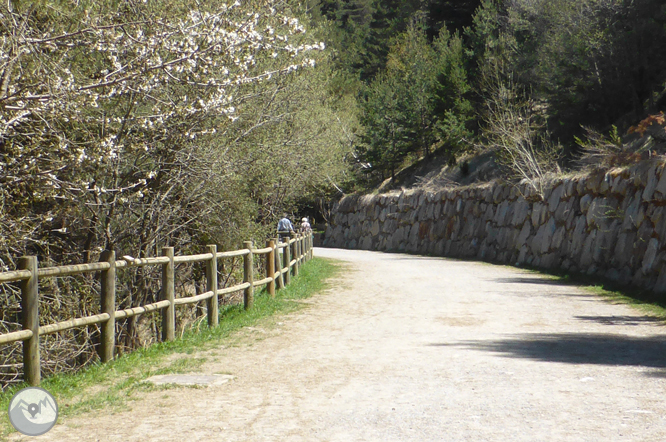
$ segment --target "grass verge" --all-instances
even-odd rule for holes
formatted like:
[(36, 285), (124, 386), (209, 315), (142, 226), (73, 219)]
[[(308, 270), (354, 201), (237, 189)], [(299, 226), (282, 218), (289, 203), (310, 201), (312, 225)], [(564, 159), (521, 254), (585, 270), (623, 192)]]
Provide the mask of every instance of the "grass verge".
[[(666, 324), (666, 295), (649, 290), (622, 284), (600, 276), (581, 273), (574, 273), (556, 269), (551, 270), (525, 265), (515, 266), (510, 264), (490, 261), (480, 261), (474, 258), (455, 258), (427, 255), (432, 257), (464, 262), (471, 262), (491, 266), (503, 266), (508, 268), (519, 269), (542, 276), (546, 276), (554, 284), (575, 286), (598, 296), (609, 303), (629, 305), (649, 316), (663, 320)], [(415, 256), (424, 256), (415, 254)]]
[(666, 323), (666, 297), (653, 291), (622, 285), (618, 283), (595, 276), (575, 273), (567, 273), (559, 271), (549, 271), (541, 269), (526, 268), (527, 271), (549, 276), (555, 283), (559, 284), (576, 286), (596, 295), (610, 303), (629, 305), (641, 312), (645, 314), (662, 320)]
[[(303, 304), (292, 301), (309, 297), (328, 286), (327, 280), (340, 271), (340, 265), (333, 261), (315, 258), (301, 266), (298, 277), (293, 278), (290, 285), (277, 292), (273, 299), (263, 290), (255, 294), (254, 306), (246, 312), (241, 305), (230, 306), (220, 311), (219, 326), (212, 329), (207, 328), (205, 318), (195, 324), (176, 341), (159, 343), (118, 358), (108, 364), (97, 364), (76, 373), (57, 375), (43, 379), (40, 386), (53, 394), (59, 404), (59, 416), (67, 416), (105, 407), (119, 407), (131, 400), (137, 391), (158, 390), (184, 387), (166, 386), (156, 386), (141, 382), (149, 377), (161, 374), (191, 372), (207, 361), (206, 357), (201, 357), (200, 352), (218, 347), (231, 341), (234, 333), (245, 327), (254, 325), (264, 319), (277, 314), (284, 314), (303, 308)], [(0, 394), (0, 440), (4, 440), (14, 430), (9, 421), (7, 412), (10, 400), (17, 391), (28, 385), (15, 386)]]
[(548, 277), (554, 284), (569, 285), (578, 287), (595, 294), (609, 303), (629, 305), (649, 316), (660, 319), (666, 323), (666, 295), (657, 293), (653, 291), (625, 285), (597, 276), (592, 276), (581, 273), (570, 273), (563, 270), (549, 270), (526, 265), (516, 266), (504, 263), (488, 261), (481, 261), (475, 258), (454, 258), (435, 255), (426, 255), (401, 251), (389, 251), (386, 253), (398, 253), (421, 257), (431, 257), (463, 262), (468, 262), (491, 266), (503, 266), (509, 268), (519, 268), (528, 272)]

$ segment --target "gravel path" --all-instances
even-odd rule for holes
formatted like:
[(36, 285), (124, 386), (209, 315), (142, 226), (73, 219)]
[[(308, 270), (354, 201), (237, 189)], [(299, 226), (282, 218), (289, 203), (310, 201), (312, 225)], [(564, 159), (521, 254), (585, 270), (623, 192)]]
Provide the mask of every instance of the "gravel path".
[(46, 435), (29, 440), (76, 441), (532, 441), (666, 441), (666, 327), (630, 307), (608, 303), (575, 287), (562, 285), (520, 269), (438, 258), (317, 248), (314, 255), (348, 261), (348, 273), (329, 290), (310, 299), (311, 307), (261, 326), (243, 331), (240, 344), (206, 353), (212, 361), (201, 366), (200, 374), (227, 373), (236, 377), (228, 384), (195, 389), (182, 388), (142, 393), (121, 412), (100, 411), (66, 419)]

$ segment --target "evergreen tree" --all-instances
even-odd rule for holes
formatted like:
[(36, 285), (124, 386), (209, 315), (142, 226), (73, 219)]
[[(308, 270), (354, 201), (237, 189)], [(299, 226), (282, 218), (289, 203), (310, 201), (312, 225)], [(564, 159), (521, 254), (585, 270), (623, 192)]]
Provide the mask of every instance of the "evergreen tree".
[(403, 82), (396, 76), (381, 72), (366, 89), (365, 98), (361, 104), (362, 110), (361, 123), (364, 129), (358, 151), (362, 159), (370, 164), (370, 171), (378, 171), (383, 179), (388, 172), (392, 178), (410, 150), (411, 142), (410, 137), (406, 130), (409, 113), (405, 105), (408, 93)]
[(468, 98), (471, 88), (468, 82), (467, 73), (464, 64), (464, 47), (461, 37), (457, 34), (451, 36), (445, 28), (433, 44), (438, 58), (437, 69), (437, 80), (434, 87), (434, 106), (433, 111), (436, 119), (435, 134), (444, 144), (451, 156), (468, 143), (472, 134), (468, 127), (474, 116), (474, 111), (471, 103)]
[(472, 26), (474, 14), (481, 4), (481, 0), (428, 0), (425, 5), (425, 9), (427, 12), (427, 31), (430, 40), (434, 40), (443, 28), (447, 29), (450, 33), (461, 32), (466, 28)]
[(472, 116), (472, 106), (464, 96), (470, 91), (463, 62), (463, 43), (458, 35), (451, 37), (445, 28), (433, 44), (429, 43), (423, 22), (416, 21), (396, 39), (387, 56), (386, 70), (376, 77), (368, 86), (363, 107), (363, 124), (366, 130), (363, 139), (363, 156), (377, 170), (394, 172), (408, 154), (429, 156), (434, 146), (441, 141), (452, 154), (463, 145), (470, 134), (466, 126)]

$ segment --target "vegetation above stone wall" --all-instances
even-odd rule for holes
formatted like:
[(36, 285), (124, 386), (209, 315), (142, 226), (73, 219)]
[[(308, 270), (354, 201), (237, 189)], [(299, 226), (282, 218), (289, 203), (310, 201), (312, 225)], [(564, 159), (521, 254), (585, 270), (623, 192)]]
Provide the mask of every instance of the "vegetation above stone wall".
[[(567, 168), (580, 151), (575, 138), (585, 138), (587, 127), (607, 135), (615, 127), (620, 135), (642, 118), (666, 110), (666, 6), (662, 0), (427, 0), (312, 0), (314, 14), (330, 21), (329, 45), (336, 53), (335, 62), (341, 74), (336, 81), (337, 86), (358, 89), (359, 125), (354, 143), (354, 155), (370, 188), (436, 150), (451, 161), (461, 150), (490, 145), (506, 150), (508, 171), (518, 164), (518, 174), (533, 178), (552, 169), (554, 159)], [(515, 156), (514, 147), (528, 152), (528, 158)]]

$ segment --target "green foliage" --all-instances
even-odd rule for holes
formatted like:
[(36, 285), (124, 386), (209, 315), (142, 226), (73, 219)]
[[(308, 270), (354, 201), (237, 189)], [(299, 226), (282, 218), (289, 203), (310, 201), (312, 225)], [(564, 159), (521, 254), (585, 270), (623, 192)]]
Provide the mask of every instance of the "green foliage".
[(440, 56), (428, 42), (424, 28), (421, 23), (416, 22), (404, 33), (398, 36), (389, 53), (386, 69), (387, 75), (395, 77), (398, 83), (398, 87), (403, 90), (402, 103), (406, 110), (406, 117), (403, 121), (403, 128), (406, 138), (406, 149), (410, 152), (422, 152), (425, 156), (429, 155), (431, 146), (435, 141), (433, 128), (434, 106), (433, 90), (436, 86), (436, 76), (437, 66)]
[(431, 44), (421, 23), (415, 22), (407, 31), (397, 37), (389, 51), (386, 70), (378, 75), (368, 86), (363, 104), (363, 117), (361, 122), (365, 130), (361, 138), (362, 144), (360, 151), (364, 160), (381, 173), (391, 172), (391, 177), (409, 154), (428, 157), (436, 144), (441, 143), (452, 154), (463, 146), (470, 133), (466, 126), (472, 116), (472, 106), (464, 96), (470, 91), (464, 66), (462, 41), (458, 35), (451, 37), (447, 30), (442, 30), (439, 37)]
[(336, 50), (338, 66), (344, 70), (351, 72), (363, 81), (368, 81), (384, 68), (389, 52), (389, 42), (399, 34), (407, 29), (412, 17), (422, 6), (422, 0), (322, 0), (318, 6), (321, 15), (334, 23), (337, 30), (329, 36), (331, 44)]
[(617, 126), (613, 125), (607, 136), (590, 128), (585, 128), (585, 138), (580, 138), (574, 135), (574, 140), (582, 152), (578, 161), (582, 166), (589, 166), (593, 168), (606, 168), (632, 164), (635, 160), (634, 152), (623, 150), (623, 142), (618, 132)]
[[(356, 102), (348, 93), (335, 85), (330, 58), (314, 29), (306, 29), (307, 13), (296, 0), (272, 5), (260, 0), (227, 5), (224, 1), (192, 2), (177, 0), (87, 1), (41, 0), (37, 3), (11, 0), (0, 6), (0, 270), (14, 270), (18, 256), (36, 254), (43, 266), (97, 261), (102, 249), (114, 249), (118, 256), (150, 257), (169, 244), (181, 253), (199, 253), (203, 244), (217, 244), (222, 251), (237, 248), (244, 239), (262, 243), (273, 234), (278, 212), (293, 209), (302, 197), (326, 196), (350, 175), (344, 159), (349, 153), (356, 122)], [(99, 287), (92, 275), (83, 282), (57, 278), (50, 290), (57, 302), (45, 303), (46, 318), (58, 319), (60, 305), (73, 306), (83, 315), (99, 308), (92, 304)], [(123, 273), (118, 287), (119, 307), (131, 307), (152, 301), (159, 292), (159, 280), (147, 270)], [(91, 336), (63, 337), (59, 355), (69, 368), (95, 360)], [(15, 286), (0, 285), (0, 331), (19, 329), (19, 295)], [(122, 340), (128, 347), (140, 346), (150, 333), (140, 336), (136, 320), (120, 323)], [(7, 365), (20, 362), (20, 351), (2, 348)], [(194, 286), (201, 283), (202, 273), (193, 269)]]
[(270, 231), (274, 230), (274, 222), (284, 210), (292, 210), (296, 202), (304, 198), (313, 198), (327, 194), (338, 183), (344, 181), (347, 170), (345, 159), (350, 150), (351, 137), (356, 125), (356, 101), (348, 94), (337, 95), (332, 92), (334, 77), (329, 57), (323, 56), (318, 59), (317, 70), (311, 73), (297, 75), (271, 85), (258, 83), (250, 93), (254, 96), (243, 104), (239, 117), (232, 130), (224, 134), (227, 154), (233, 152), (235, 159), (233, 179), (236, 183), (230, 193), (237, 202), (244, 202), (251, 210), (255, 219), (259, 224), (267, 226)]
[[(635, 2), (628, 0), (557, 0), (553, 1), (505, 0), (484, 0), (453, 2), (442, 0), (401, 2), (370, 0), (314, 0), (319, 20), (330, 20), (329, 41), (336, 51), (335, 66), (366, 83), (366, 89), (358, 94), (363, 115), (357, 144), (358, 158), (366, 168), (369, 164), (382, 175), (438, 147), (444, 147), (450, 155), (470, 144), (482, 144), (481, 132), (498, 83), (517, 85), (535, 107), (529, 111), (540, 120), (537, 137), (550, 142), (534, 145), (564, 145), (569, 152), (576, 152), (574, 136), (582, 136), (581, 126), (607, 131), (614, 123), (620, 132), (649, 112), (654, 113), (664, 108), (666, 77), (666, 6), (659, 0)], [(358, 90), (358, 84), (338, 82), (338, 86)]]
[[(7, 1), (0, 17), (0, 105), (0, 180), (4, 185), (0, 190), (0, 261), (11, 269), (13, 257), (35, 252), (58, 263), (92, 261), (103, 247), (138, 256), (152, 256), (167, 242), (183, 250), (204, 240), (227, 245), (256, 234), (261, 237), (273, 227), (274, 214), (294, 205), (298, 196), (329, 192), (347, 171), (343, 159), (350, 149), (349, 134), (354, 131), (355, 105), (347, 92), (334, 87), (329, 57), (321, 54), (322, 46), (298, 23), (307, 17), (297, 2), (285, 2), (272, 12), (265, 2), (253, 1), (230, 7), (220, 0), (196, 4), (174, 0), (77, 2), (42, 0), (38, 2)], [(320, 62), (320, 69), (309, 67)]]
[(431, 0), (426, 2), (425, 9), (427, 12), (426, 22), (428, 26), (428, 35), (430, 39), (434, 39), (443, 29), (447, 29), (451, 33), (461, 32), (467, 27), (472, 25), (475, 12), (481, 3), (481, 0)]
[(314, 0), (312, 7), (316, 21), (326, 19), (333, 23), (335, 30), (328, 35), (328, 41), (337, 51), (337, 63), (340, 68), (354, 74), (364, 81), (369, 82), (386, 66), (391, 41), (409, 28), (410, 24), (415, 18), (423, 22), (428, 40), (433, 41), (442, 29), (447, 29), (451, 32), (460, 31), (466, 26), (470, 25), (475, 9), (480, 5), (480, 0), (411, 0), (407, 1), (393, 0)]
[(439, 56), (439, 64), (434, 93), (435, 105), (433, 111), (436, 118), (435, 132), (438, 139), (442, 140), (452, 155), (469, 143), (468, 139), (473, 135), (468, 127), (474, 116), (474, 111), (471, 103), (467, 97), (471, 91), (465, 67), (464, 48), (462, 39), (459, 35), (449, 36), (447, 31), (443, 30), (438, 39), (434, 43), (435, 51)]
[(362, 159), (369, 164), (372, 169), (384, 172), (389, 171), (392, 176), (407, 154), (410, 141), (405, 130), (406, 122), (408, 117), (405, 105), (407, 97), (404, 83), (400, 82), (397, 77), (381, 73), (368, 87), (366, 91), (367, 98), (362, 103), (362, 112), (361, 123), (364, 127), (364, 131), (361, 136), (361, 146), (357, 147)]
[(474, 28), (468, 31), (475, 59), (481, 64), (488, 59), (489, 49), (498, 47), (502, 40), (507, 49), (503, 51), (502, 69), (513, 74), (516, 81), (531, 90), (536, 98), (548, 102), (549, 130), (569, 144), (573, 142), (573, 135), (580, 135), (582, 125), (605, 130), (618, 121), (626, 128), (627, 123), (659, 106), (655, 99), (666, 81), (666, 61), (662, 55), (666, 47), (666, 9), (662, 2), (654, 0), (635, 2), (620, 0), (560, 0), (544, 2), (517, 1), (500, 3), (486, 0), (477, 14)]

